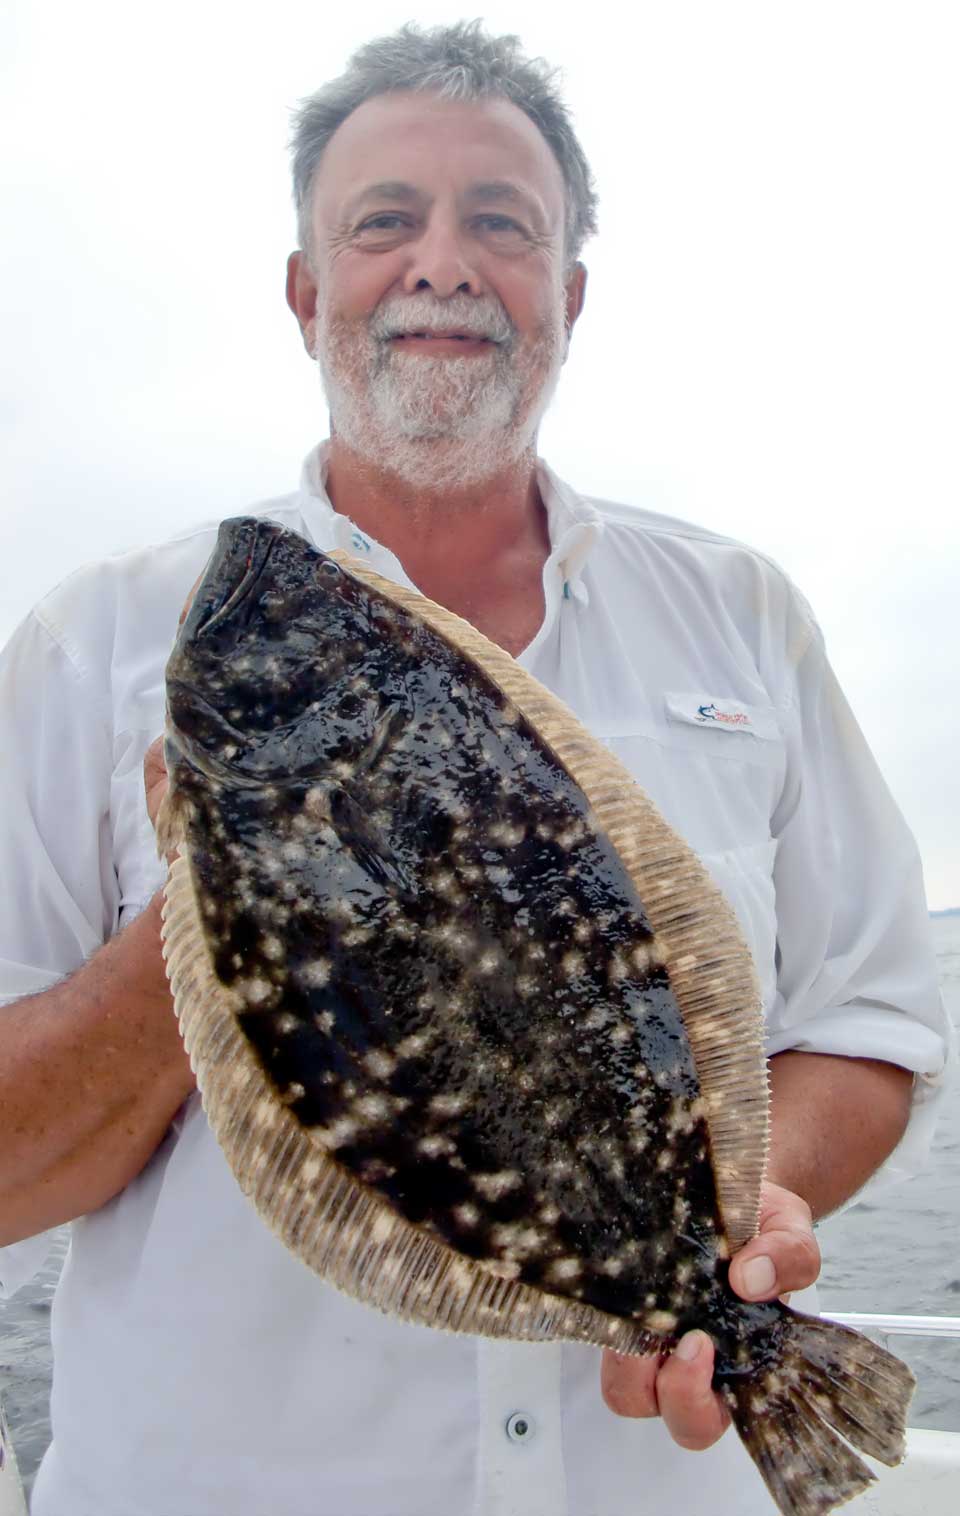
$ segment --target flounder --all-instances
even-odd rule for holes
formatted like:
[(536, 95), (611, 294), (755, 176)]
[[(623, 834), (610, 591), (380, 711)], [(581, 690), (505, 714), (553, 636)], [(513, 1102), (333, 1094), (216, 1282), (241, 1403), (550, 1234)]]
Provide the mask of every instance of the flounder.
[(164, 946), (178, 1016), (209, 1119), (242, 1189), (289, 1248), (324, 1278), (360, 1301), (429, 1326), (515, 1339), (573, 1339), (638, 1354), (667, 1352), (683, 1331), (700, 1326), (717, 1344), (715, 1385), (781, 1511), (813, 1516), (858, 1493), (874, 1476), (844, 1441), (890, 1464), (900, 1460), (912, 1375), (896, 1358), (857, 1334), (774, 1303), (746, 1304), (726, 1284), (729, 1254), (755, 1233), (768, 1137), (768, 1094), (759, 1000), (751, 963), (733, 915), (698, 861), (612, 755), (507, 654), (444, 609), (263, 519), (227, 521), (167, 665), (169, 784), (157, 831), (163, 851), (179, 850), (166, 887)]

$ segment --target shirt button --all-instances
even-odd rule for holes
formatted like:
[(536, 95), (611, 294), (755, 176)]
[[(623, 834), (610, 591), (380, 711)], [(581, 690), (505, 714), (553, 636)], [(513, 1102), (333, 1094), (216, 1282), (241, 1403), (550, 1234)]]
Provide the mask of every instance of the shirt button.
[(512, 1442), (520, 1444), (530, 1442), (535, 1434), (535, 1423), (532, 1417), (524, 1412), (514, 1412), (508, 1418), (505, 1424), (506, 1435)]

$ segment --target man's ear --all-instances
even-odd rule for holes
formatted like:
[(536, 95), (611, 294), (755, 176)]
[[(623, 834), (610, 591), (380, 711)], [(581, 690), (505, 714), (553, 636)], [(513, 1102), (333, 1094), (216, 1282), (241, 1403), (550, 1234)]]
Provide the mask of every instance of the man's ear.
[(315, 355), (315, 328), (318, 291), (316, 281), (307, 256), (301, 249), (291, 253), (287, 261), (286, 300), (300, 327), (306, 351), (312, 359)]
[(577, 262), (573, 267), (565, 282), (565, 319), (567, 338), (567, 351), (569, 351), (569, 343), (573, 328), (583, 309), (587, 279), (587, 270), (581, 262)]

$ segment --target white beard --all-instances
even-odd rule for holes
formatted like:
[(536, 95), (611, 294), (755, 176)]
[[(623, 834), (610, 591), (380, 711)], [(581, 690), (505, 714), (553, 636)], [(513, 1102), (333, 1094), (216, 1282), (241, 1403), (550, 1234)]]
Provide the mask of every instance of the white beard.
[[(315, 352), (336, 433), (352, 451), (405, 482), (430, 491), (473, 486), (533, 453), (539, 423), (555, 390), (566, 351), (565, 301), (561, 288), (548, 319), (526, 350), (519, 350), (515, 332), (499, 300), (457, 295), (444, 302), (424, 293), (385, 302), (362, 326), (329, 319), (318, 309)], [(489, 353), (461, 357), (407, 352), (388, 339), (393, 331), (453, 328), (492, 338)]]

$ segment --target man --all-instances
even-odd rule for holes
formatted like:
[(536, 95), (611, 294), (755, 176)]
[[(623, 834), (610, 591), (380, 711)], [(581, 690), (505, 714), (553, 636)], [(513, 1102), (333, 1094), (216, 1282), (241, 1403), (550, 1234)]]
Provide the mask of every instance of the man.
[[(340, 546), (466, 617), (562, 696), (617, 751), (726, 889), (755, 953), (769, 1021), (774, 1128), (761, 1232), (735, 1259), (730, 1279), (745, 1298), (765, 1298), (813, 1284), (820, 1262), (810, 1222), (854, 1193), (901, 1140), (914, 1101), (910, 1142), (920, 1145), (944, 1045), (915, 852), (836, 689), (806, 605), (773, 566), (738, 545), (664, 518), (584, 501), (535, 460), (535, 438), (584, 302), (585, 273), (577, 255), (595, 220), (589, 170), (545, 70), (473, 25), (399, 34), (372, 44), (301, 110), (294, 150), (301, 247), (289, 260), (287, 295), (330, 400), (331, 441), (309, 457), (299, 493), (261, 509), (325, 548)], [(180, 610), (212, 547), (213, 528), (83, 571), (45, 600), (12, 641), (3, 665), (7, 813), (3, 845), (11, 902), (4, 921), (3, 1097), (0, 1278), (12, 1289), (43, 1253), (42, 1230), (77, 1217), (55, 1316), (54, 1441), (36, 1483), (34, 1516), (427, 1516), (460, 1512), (629, 1516), (673, 1502), (688, 1512), (770, 1510), (769, 1500), (710, 1389), (712, 1345), (692, 1332), (663, 1367), (571, 1346), (479, 1343), (396, 1323), (337, 1295), (289, 1257), (241, 1197), (207, 1128), (175, 1027), (159, 947), (160, 883), (150, 827), (165, 781), (154, 740), (162, 722), (162, 671)]]

